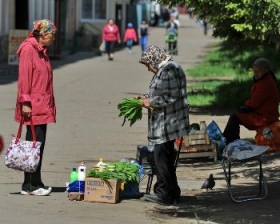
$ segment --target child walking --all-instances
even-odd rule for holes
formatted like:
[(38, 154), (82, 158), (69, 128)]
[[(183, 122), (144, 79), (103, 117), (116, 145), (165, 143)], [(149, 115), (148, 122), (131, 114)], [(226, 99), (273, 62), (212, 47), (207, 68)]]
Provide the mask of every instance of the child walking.
[(128, 49), (129, 54), (133, 53), (132, 52), (133, 41), (137, 42), (137, 37), (135, 29), (133, 28), (133, 24), (128, 22), (127, 27), (125, 31), (124, 38), (124, 43), (125, 41)]

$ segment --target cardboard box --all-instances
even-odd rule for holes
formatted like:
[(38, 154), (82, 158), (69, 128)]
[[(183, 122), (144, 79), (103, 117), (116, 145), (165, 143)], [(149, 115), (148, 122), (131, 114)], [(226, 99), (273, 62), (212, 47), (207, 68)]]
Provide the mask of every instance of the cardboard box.
[(74, 192), (68, 192), (68, 199), (72, 201), (83, 201), (84, 199), (84, 193)]
[(101, 180), (100, 178), (95, 178), (87, 177), (85, 180), (85, 184), (84, 201), (93, 202), (114, 203), (120, 202), (119, 201), (119, 190), (120, 186), (118, 180), (116, 179)]

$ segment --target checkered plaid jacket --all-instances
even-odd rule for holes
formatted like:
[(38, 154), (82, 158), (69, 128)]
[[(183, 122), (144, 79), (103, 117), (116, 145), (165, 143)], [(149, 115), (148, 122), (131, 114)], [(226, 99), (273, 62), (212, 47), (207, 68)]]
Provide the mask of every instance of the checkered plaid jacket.
[(149, 88), (148, 95), (150, 102), (150, 106), (154, 108), (154, 110), (149, 110), (148, 115), (148, 139), (151, 144), (159, 144), (167, 142), (183, 136), (188, 133), (189, 119), (189, 114), (187, 101), (186, 84), (186, 77), (184, 72), (180, 65), (173, 60), (167, 62), (164, 66), (160, 68), (151, 81)]

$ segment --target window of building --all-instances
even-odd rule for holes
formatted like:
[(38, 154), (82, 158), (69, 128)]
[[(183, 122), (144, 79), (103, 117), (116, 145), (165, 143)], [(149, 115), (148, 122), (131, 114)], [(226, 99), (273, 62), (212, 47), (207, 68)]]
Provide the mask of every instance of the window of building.
[(105, 20), (106, 18), (106, 10), (107, 0), (82, 0), (82, 19), (85, 20)]

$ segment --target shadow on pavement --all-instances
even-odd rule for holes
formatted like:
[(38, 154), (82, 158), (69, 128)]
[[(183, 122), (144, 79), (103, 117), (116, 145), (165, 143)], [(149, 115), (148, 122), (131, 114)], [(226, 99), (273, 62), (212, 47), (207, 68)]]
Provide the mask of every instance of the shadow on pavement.
[[(197, 192), (193, 191), (185, 193), (182, 197), (179, 205), (171, 207), (157, 206), (153, 207), (153, 215), (160, 217), (163, 219), (169, 217), (188, 218), (192, 218), (198, 221), (197, 223), (207, 223), (211, 222), (224, 224), (229, 223), (249, 223), (258, 224), (260, 223), (273, 224), (278, 222), (279, 218), (280, 194), (278, 190), (280, 186), (280, 182), (273, 182), (268, 185), (268, 190), (270, 194), (266, 199), (257, 201), (252, 201), (237, 203), (232, 201), (229, 196), (227, 191), (221, 190), (214, 190), (210, 192)], [(235, 187), (239, 191), (251, 191), (251, 185), (247, 185), (242, 184)]]
[[(68, 54), (63, 56), (58, 59), (59, 58), (54, 59), (50, 58), (53, 69), (54, 70), (58, 68), (60, 68), (68, 64), (74, 63), (83, 60), (98, 57), (101, 55), (97, 53), (99, 52), (92, 52), (88, 51), (90, 52), (79, 52), (72, 54)], [(6, 63), (2, 62), (1, 64), (0, 62), (0, 85), (3, 85), (12, 83), (17, 81), (18, 75), (18, 66), (16, 65), (9, 65)]]
[[(279, 218), (280, 194), (279, 187), (280, 189), (279, 174), (280, 166), (275, 164), (279, 157), (279, 153), (271, 153), (263, 156), (263, 170), (265, 178), (267, 182), (268, 194), (267, 198), (261, 200), (242, 202), (237, 203), (231, 200), (227, 187), (210, 190), (207, 192), (200, 189), (186, 189), (182, 192), (182, 196), (179, 204), (174, 207), (155, 206), (152, 211), (153, 215), (163, 218), (172, 218), (176, 217), (181, 218), (192, 219), (192, 223), (220, 223), (224, 224), (229, 223), (248, 223), (259, 224), (263, 223), (270, 224), (278, 223)], [(258, 182), (259, 170), (258, 163), (252, 162), (247, 163), (241, 163), (232, 167), (232, 192), (236, 195), (253, 195), (257, 193), (259, 189)], [(203, 159), (190, 159), (180, 160), (178, 166), (181, 167), (188, 167), (193, 170), (213, 172), (215, 180), (224, 180), (226, 182), (222, 168), (221, 161), (215, 162), (207, 158)]]

